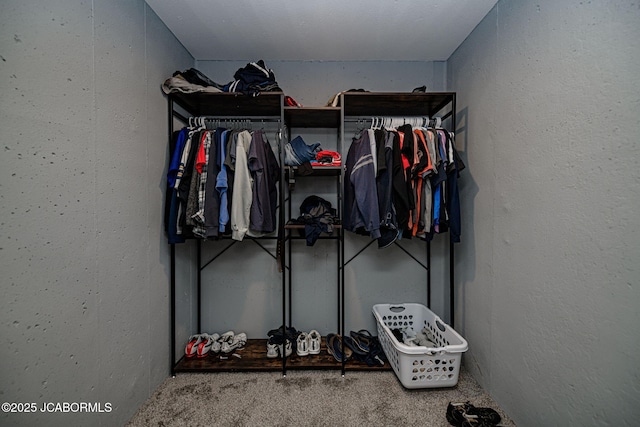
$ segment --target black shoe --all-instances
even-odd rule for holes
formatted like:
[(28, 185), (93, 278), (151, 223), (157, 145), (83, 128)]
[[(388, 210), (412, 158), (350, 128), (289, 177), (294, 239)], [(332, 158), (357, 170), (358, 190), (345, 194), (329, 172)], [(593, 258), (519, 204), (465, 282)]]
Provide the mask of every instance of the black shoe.
[(483, 407), (476, 407), (469, 402), (461, 403), (451, 403), (450, 401), (447, 408), (446, 417), (449, 423), (455, 426), (464, 427), (470, 426), (485, 427), (491, 427), (495, 426), (501, 422), (501, 417), (496, 411), (491, 408)]
[(282, 325), (279, 328), (268, 331), (267, 335), (271, 339), (273, 339), (279, 343), (284, 343), (287, 339), (291, 342), (293, 347), (293, 351), (296, 351), (297, 336), (301, 333), (293, 327), (286, 327), (286, 331)]

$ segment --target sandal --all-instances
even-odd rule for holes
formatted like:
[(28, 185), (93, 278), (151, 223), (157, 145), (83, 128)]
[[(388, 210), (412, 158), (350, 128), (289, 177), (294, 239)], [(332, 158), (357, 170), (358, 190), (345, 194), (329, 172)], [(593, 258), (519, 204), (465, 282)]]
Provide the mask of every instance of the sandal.
[(344, 343), (346, 347), (345, 350), (345, 353), (347, 348), (352, 350), (353, 354), (357, 356), (363, 356), (368, 354), (368, 349), (365, 351), (359, 346), (353, 338), (349, 336), (345, 336), (344, 338), (343, 336)]
[(346, 361), (351, 357), (353, 353), (351, 349), (347, 347), (344, 348), (344, 355), (342, 352), (342, 336), (338, 334), (327, 334), (327, 350), (329, 354), (333, 356), (336, 361), (341, 362)]
[(369, 352), (373, 337), (369, 331), (365, 329), (362, 329), (357, 332), (353, 331), (349, 332), (351, 336), (355, 342), (355, 343), (361, 350), (365, 352)]

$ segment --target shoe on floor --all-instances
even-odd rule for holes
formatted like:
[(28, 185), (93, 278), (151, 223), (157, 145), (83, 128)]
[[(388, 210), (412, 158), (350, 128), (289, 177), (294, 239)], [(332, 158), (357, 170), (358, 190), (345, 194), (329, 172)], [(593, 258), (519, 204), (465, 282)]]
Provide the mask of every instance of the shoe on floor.
[(299, 332), (293, 327), (288, 327), (280, 326), (279, 328), (270, 330), (267, 335), (271, 338), (274, 338), (278, 340), (283, 340), (278, 342), (282, 342), (287, 338), (291, 343), (294, 349), (295, 349), (297, 343), (297, 339), (300, 332)]
[(245, 333), (240, 333), (235, 335), (229, 339), (222, 341), (221, 348), (221, 352), (226, 354), (230, 353), (239, 348), (243, 347), (246, 343), (247, 337)]
[(309, 335), (305, 332), (300, 332), (296, 340), (296, 354), (299, 356), (305, 356), (309, 355)]
[(308, 350), (310, 355), (316, 355), (320, 354), (321, 348), (321, 337), (320, 333), (316, 330), (315, 329), (310, 331), (308, 335), (309, 339), (309, 341)]
[(267, 358), (275, 358), (279, 355), (282, 357), (287, 357), (291, 355), (293, 350), (292, 342), (288, 338), (284, 338), (284, 336), (276, 334), (269, 337), (267, 344)]
[(353, 355), (362, 356), (366, 355), (367, 353), (368, 352), (362, 350), (357, 344), (355, 340), (350, 336), (344, 336), (343, 338), (345, 346), (346, 346), (345, 351), (346, 353), (347, 348), (351, 350)]
[(292, 343), (289, 339), (285, 339), (285, 344), (280, 344), (278, 347), (280, 354), (281, 357), (287, 357), (291, 355), (293, 351), (293, 347)]
[(371, 341), (372, 343), (373, 338), (370, 332), (365, 329), (357, 331), (351, 331), (350, 334), (351, 337), (354, 341), (355, 345), (357, 345), (360, 350), (366, 353), (370, 351)]
[(274, 343), (269, 339), (266, 346), (267, 348), (267, 358), (277, 358), (279, 355), (278, 344)]
[(329, 354), (333, 356), (336, 361), (341, 362), (346, 361), (351, 358), (352, 354), (352, 350), (348, 347), (344, 346), (344, 355), (342, 351), (343, 347), (343, 342), (341, 334), (327, 334), (327, 350)]
[(455, 403), (449, 402), (447, 407), (446, 418), (451, 425), (462, 427), (469, 427), (473, 426), (482, 427), (493, 427), (500, 423), (501, 419), (500, 415), (496, 411), (491, 408), (480, 407), (476, 407), (469, 402), (459, 403)]
[(195, 334), (191, 336), (190, 336), (187, 344), (185, 348), (185, 355), (188, 359), (197, 355), (197, 350), (200, 343), (202, 342), (203, 338), (202, 334)]
[(202, 341), (198, 344), (197, 349), (197, 358), (202, 358), (207, 357), (212, 347), (213, 343), (217, 341), (218, 336), (217, 334), (211, 335), (205, 333), (201, 335)]
[(212, 337), (213, 341), (211, 346), (210, 353), (215, 353), (215, 354), (219, 353), (221, 348), (221, 344), (220, 335), (216, 333), (210, 336)]

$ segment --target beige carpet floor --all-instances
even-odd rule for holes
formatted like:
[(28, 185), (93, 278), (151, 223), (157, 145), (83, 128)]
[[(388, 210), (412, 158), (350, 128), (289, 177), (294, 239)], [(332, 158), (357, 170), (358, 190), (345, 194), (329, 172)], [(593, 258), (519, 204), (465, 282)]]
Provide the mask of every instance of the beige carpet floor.
[(403, 387), (392, 371), (347, 372), (343, 379), (339, 371), (288, 371), (286, 378), (279, 372), (250, 372), (179, 374), (174, 378), (168, 378), (142, 406), (127, 425), (131, 427), (146, 426), (292, 426), (411, 426), (444, 427), (449, 425), (445, 417), (448, 401), (459, 402), (469, 401), (475, 405), (492, 407), (501, 414), (503, 427), (515, 425), (462, 366), (457, 386), (448, 388), (408, 390)]

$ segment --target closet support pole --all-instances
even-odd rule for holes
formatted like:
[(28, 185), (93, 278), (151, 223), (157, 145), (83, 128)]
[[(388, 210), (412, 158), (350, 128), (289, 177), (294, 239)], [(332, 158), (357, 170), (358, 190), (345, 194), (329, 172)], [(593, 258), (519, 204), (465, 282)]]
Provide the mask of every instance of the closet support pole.
[(170, 244), (170, 284), (171, 314), (171, 344), (170, 348), (171, 356), (171, 376), (175, 376), (175, 366), (176, 362), (175, 357), (175, 350), (176, 344), (175, 333), (176, 329), (175, 325), (176, 311), (175, 301), (176, 293), (176, 280), (175, 263), (176, 265), (175, 256), (175, 244)]
[(455, 290), (454, 281), (454, 244), (450, 237), (449, 248), (449, 253), (450, 263), (449, 267), (450, 283), (450, 287), (449, 291), (450, 295), (450, 327), (454, 328), (455, 317), (454, 306), (455, 308), (454, 299)]
[[(454, 269), (455, 260), (454, 255), (454, 243), (451, 237), (451, 231), (449, 234), (449, 242), (450, 250), (449, 248), (450, 276), (450, 326), (455, 329), (455, 292)], [(455, 136), (456, 132), (456, 94), (454, 93), (452, 97), (451, 118), (452, 122), (451, 129), (452, 127)]]
[[(344, 237), (344, 230), (340, 229), (340, 251), (339, 255), (340, 267), (340, 279), (338, 285), (338, 330), (342, 337), (344, 337), (345, 325), (345, 267), (344, 252), (345, 248)], [(339, 152), (344, 153), (345, 130), (344, 125), (345, 121), (344, 94), (340, 94), (340, 104), (342, 107), (340, 110), (340, 133)], [(344, 212), (344, 183), (345, 169), (341, 167), (341, 174), (339, 182), (340, 187), (338, 192), (339, 198), (339, 210), (341, 217)], [(343, 356), (341, 366), (341, 376), (345, 376), (345, 361)], [(344, 356), (344, 338), (342, 341), (342, 353)]]
[(201, 287), (202, 281), (202, 262), (201, 253), (202, 251), (201, 246), (202, 244), (200, 239), (197, 239), (197, 300), (197, 329), (198, 333), (202, 333), (201, 320), (201, 293), (202, 285)]
[(430, 240), (427, 239), (426, 248), (427, 270), (427, 306), (430, 310), (431, 308), (431, 244)]
[[(172, 377), (175, 376), (175, 367), (176, 361), (175, 352), (176, 342), (175, 333), (176, 329), (175, 325), (176, 317), (176, 309), (175, 305), (176, 295), (176, 274), (175, 267), (176, 263), (175, 256), (175, 244), (170, 244), (170, 287), (171, 311), (170, 315), (171, 319), (171, 344), (170, 348), (171, 356), (170, 358), (171, 362), (170, 368)], [(171, 141), (174, 129), (173, 122), (174, 107), (172, 98), (169, 96), (168, 107), (168, 140)]]

